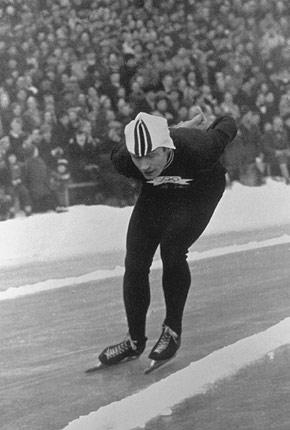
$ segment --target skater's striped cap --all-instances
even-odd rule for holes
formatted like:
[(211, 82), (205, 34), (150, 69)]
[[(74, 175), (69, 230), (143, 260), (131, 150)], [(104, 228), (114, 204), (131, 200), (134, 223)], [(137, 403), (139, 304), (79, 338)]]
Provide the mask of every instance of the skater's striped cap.
[(146, 156), (151, 152), (160, 147), (176, 149), (170, 136), (167, 121), (165, 118), (148, 114), (141, 111), (125, 128), (125, 140), (128, 151), (132, 154), (138, 157)]

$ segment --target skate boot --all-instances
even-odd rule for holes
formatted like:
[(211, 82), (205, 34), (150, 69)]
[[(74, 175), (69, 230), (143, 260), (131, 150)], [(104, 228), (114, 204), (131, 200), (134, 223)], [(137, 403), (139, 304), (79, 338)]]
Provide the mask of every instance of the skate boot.
[(160, 337), (157, 342), (152, 349), (149, 355), (151, 361), (148, 367), (144, 371), (145, 374), (148, 374), (162, 366), (172, 359), (175, 355), (181, 343), (181, 337), (167, 326), (163, 324), (163, 329)]
[(180, 346), (181, 340), (180, 336), (172, 330), (167, 326), (163, 324), (163, 329), (160, 337), (157, 342), (152, 349), (149, 355), (150, 359), (158, 361), (163, 360), (167, 360), (171, 358), (175, 355), (177, 351)]
[(111, 345), (105, 348), (98, 358), (99, 362), (97, 366), (101, 367), (113, 365), (117, 364), (123, 361), (131, 360), (137, 358), (141, 355), (145, 348), (146, 344), (146, 338), (142, 341), (132, 340), (129, 334), (123, 341), (117, 344)]

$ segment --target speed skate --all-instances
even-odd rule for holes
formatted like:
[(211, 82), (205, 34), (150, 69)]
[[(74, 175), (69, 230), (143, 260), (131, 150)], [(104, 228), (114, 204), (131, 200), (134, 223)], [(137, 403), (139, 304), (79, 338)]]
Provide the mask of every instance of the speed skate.
[(144, 374), (148, 374), (152, 372), (165, 365), (172, 360), (175, 356), (173, 356), (169, 358), (164, 360), (151, 360), (151, 361), (148, 367), (144, 369)]
[(150, 373), (153, 371), (166, 364), (175, 357), (178, 349), (179, 349), (181, 342), (181, 337), (169, 327), (167, 325), (163, 324), (162, 332), (158, 340), (152, 349), (149, 355), (151, 361), (149, 365), (144, 372), (146, 374)]
[(89, 368), (85, 370), (85, 373), (92, 373), (103, 370), (111, 369), (115, 367), (129, 362), (137, 359), (140, 356), (136, 356), (132, 357), (128, 357), (122, 360), (117, 363), (112, 364), (108, 364), (104, 363), (99, 360), (97, 361), (96, 365)]
[[(117, 363), (113, 364), (105, 364), (98, 360), (95, 366), (93, 366), (85, 370), (85, 373), (89, 374), (92, 373), (104, 370), (109, 370), (113, 368), (118, 367), (123, 364), (129, 363), (131, 361), (135, 360), (139, 358), (140, 357), (137, 356), (133, 357), (129, 357)], [(172, 357), (164, 360), (152, 360), (149, 364), (149, 366), (144, 369), (144, 374), (148, 374), (152, 372), (165, 365), (172, 360), (175, 356)]]

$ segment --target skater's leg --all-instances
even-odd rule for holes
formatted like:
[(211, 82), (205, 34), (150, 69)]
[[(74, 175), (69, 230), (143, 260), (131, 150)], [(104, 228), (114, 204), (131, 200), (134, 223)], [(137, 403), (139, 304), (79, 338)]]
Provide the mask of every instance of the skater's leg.
[(127, 235), (127, 244), (125, 263), (125, 271), (123, 283), (123, 293), (129, 331), (128, 336), (121, 342), (107, 346), (99, 356), (99, 362), (103, 365), (112, 365), (128, 359), (136, 358), (144, 351), (146, 343), (145, 328), (146, 320), (146, 316), (150, 301), (149, 272), (154, 254), (158, 245), (158, 238), (156, 225), (152, 220), (155, 218), (150, 216), (150, 210), (145, 209), (151, 205), (144, 206), (141, 197), (138, 201), (134, 209), (129, 223)]
[(224, 188), (224, 180), (208, 200), (203, 200), (201, 204), (194, 203), (181, 205), (175, 208), (174, 215), (168, 223), (162, 233), (160, 246), (163, 265), (163, 287), (166, 306), (166, 315), (164, 323), (180, 336), (182, 329), (182, 321), (183, 313), (191, 281), (189, 266), (186, 260), (189, 247), (198, 239), (207, 226), (222, 195)]
[(150, 210), (146, 210), (141, 198), (137, 203), (132, 214), (128, 228), (124, 278), (123, 283), (123, 291), (124, 301), (130, 335), (133, 340), (144, 340), (145, 334), (146, 316), (150, 302), (150, 297), (149, 274), (154, 254), (159, 242), (158, 231), (154, 222), (154, 218), (150, 212)]

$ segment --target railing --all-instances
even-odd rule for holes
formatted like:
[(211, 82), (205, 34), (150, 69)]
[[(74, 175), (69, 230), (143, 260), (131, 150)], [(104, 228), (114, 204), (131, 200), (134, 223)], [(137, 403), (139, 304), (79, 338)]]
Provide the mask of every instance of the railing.
[[(97, 188), (98, 183), (93, 181), (86, 181), (88, 182), (73, 183), (69, 184), (68, 187), (68, 201), (69, 205), (71, 205), (77, 203), (91, 203), (93, 200), (96, 188)], [(87, 189), (87, 192), (84, 192), (84, 189)], [(77, 192), (81, 190), (81, 193)]]

